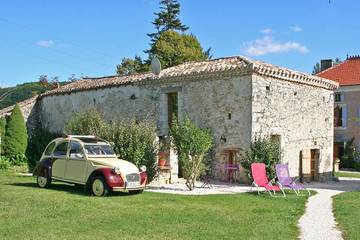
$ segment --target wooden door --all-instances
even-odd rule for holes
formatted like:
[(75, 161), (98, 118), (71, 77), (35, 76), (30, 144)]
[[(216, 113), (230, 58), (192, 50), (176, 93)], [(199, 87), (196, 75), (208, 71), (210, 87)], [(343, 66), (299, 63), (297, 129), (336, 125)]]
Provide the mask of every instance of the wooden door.
[(317, 149), (312, 149), (311, 152), (311, 163), (310, 168), (311, 180), (314, 181), (317, 179), (318, 166), (319, 156), (319, 150)]

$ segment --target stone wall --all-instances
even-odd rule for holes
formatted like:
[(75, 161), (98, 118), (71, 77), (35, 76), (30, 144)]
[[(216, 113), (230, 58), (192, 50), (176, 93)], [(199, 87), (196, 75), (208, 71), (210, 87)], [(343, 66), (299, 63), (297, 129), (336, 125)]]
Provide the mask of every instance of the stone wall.
[(280, 135), (283, 157), (282, 161), (289, 163), (290, 174), (293, 176), (299, 176), (299, 155), (301, 150), (320, 149), (319, 173), (326, 176), (332, 172), (333, 154), (333, 91), (312, 87), (301, 84), (295, 84), (284, 81), (254, 75), (253, 80), (252, 125), (252, 137), (261, 136)]

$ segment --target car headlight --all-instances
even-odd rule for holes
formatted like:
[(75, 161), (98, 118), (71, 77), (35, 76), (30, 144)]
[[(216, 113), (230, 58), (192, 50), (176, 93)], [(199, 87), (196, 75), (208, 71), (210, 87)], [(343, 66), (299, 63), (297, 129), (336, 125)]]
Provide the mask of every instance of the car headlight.
[(116, 166), (115, 168), (114, 166), (114, 171), (116, 174), (120, 174), (121, 172), (121, 171), (120, 167)]
[(145, 165), (142, 165), (140, 168), (141, 173), (142, 172), (146, 172), (147, 169)]

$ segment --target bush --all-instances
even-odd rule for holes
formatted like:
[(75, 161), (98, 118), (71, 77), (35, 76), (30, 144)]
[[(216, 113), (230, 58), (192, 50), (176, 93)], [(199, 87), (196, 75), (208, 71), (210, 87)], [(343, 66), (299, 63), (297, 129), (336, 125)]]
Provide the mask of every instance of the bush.
[(245, 152), (245, 156), (240, 159), (241, 165), (245, 170), (250, 181), (252, 181), (251, 172), (251, 163), (265, 163), (268, 176), (271, 179), (276, 176), (276, 172), (275, 168), (276, 164), (281, 161), (281, 150), (280, 145), (278, 141), (267, 138), (261, 139), (263, 138), (259, 138), (254, 140), (251, 144), (249, 149)]
[(186, 179), (186, 186), (192, 191), (195, 187), (195, 182), (200, 175), (205, 171), (206, 167), (204, 159), (212, 146), (213, 142), (212, 135), (209, 130), (200, 128), (186, 116), (183, 121), (179, 121), (174, 118), (171, 129), (171, 136), (173, 140), (173, 144), (178, 156), (179, 161), (181, 164), (184, 178)]
[(94, 108), (90, 108), (86, 110), (77, 114), (73, 116), (65, 127), (65, 132), (69, 134), (82, 135), (93, 135), (97, 136), (101, 138), (107, 138), (109, 133), (109, 127), (108, 125), (101, 114)]
[(4, 143), (4, 153), (7, 157), (11, 158), (12, 156), (19, 155), (24, 155), (27, 147), (27, 130), (25, 122), (21, 111), (19, 106), (17, 105), (16, 104), (7, 122)]
[(114, 149), (115, 151), (121, 159), (127, 160), (133, 163), (137, 166), (145, 165), (147, 168), (147, 172), (149, 180), (151, 182), (156, 174), (156, 162), (157, 158), (156, 153), (157, 148), (156, 139), (156, 127), (155, 125), (145, 121), (139, 122), (138, 123), (133, 119), (129, 121), (119, 121), (112, 124), (111, 129), (112, 134), (108, 137), (114, 144)]
[(7, 158), (3, 156), (1, 157), (0, 158), (0, 170), (6, 171), (6, 170), (10, 169), (11, 165), (10, 160)]
[(355, 169), (358, 171), (360, 171), (360, 161), (354, 161), (354, 165), (353, 163)]
[(31, 136), (29, 136), (28, 142), (28, 146), (26, 152), (26, 156), (28, 160), (28, 165), (31, 170), (35, 166), (37, 161), (39, 161), (41, 157), (43, 152), (50, 141), (59, 136), (61, 135), (59, 134), (52, 133), (47, 129), (39, 128), (34, 130)]
[(145, 121), (138, 122), (134, 119), (127, 121), (117, 121), (110, 125), (106, 123), (101, 114), (96, 111), (96, 109), (89, 109), (74, 116), (65, 127), (66, 132), (70, 134), (95, 135), (114, 143), (114, 149), (120, 158), (131, 162), (138, 166), (145, 165), (147, 168), (148, 177), (150, 182), (156, 174), (156, 158), (157, 160), (156, 152), (157, 148), (156, 141), (156, 134), (155, 125)]

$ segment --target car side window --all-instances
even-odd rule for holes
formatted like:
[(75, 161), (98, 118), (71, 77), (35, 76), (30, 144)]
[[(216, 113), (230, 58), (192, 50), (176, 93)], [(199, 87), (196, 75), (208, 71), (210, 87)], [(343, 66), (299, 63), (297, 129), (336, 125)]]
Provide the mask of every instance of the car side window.
[(51, 156), (52, 153), (55, 147), (56, 143), (54, 142), (52, 142), (46, 149), (44, 152), (44, 155), (47, 156)]
[(70, 141), (70, 158), (79, 158), (79, 154), (84, 155), (82, 147), (80, 143), (76, 141)]
[(61, 156), (66, 157), (67, 154), (68, 142), (63, 142), (58, 145), (56, 147), (53, 154), (55, 156)]

